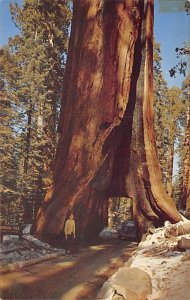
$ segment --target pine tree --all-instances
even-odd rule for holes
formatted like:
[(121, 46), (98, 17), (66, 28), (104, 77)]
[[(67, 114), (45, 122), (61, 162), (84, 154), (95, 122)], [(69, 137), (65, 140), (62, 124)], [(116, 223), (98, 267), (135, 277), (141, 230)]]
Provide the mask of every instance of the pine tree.
[(167, 171), (166, 175), (167, 179), (167, 191), (170, 196), (172, 196), (173, 188), (172, 180), (173, 178), (173, 169), (174, 161), (175, 149), (174, 147), (181, 130), (180, 127), (180, 117), (182, 113), (183, 109), (182, 92), (178, 87), (172, 87), (172, 88), (168, 90), (167, 96), (168, 98), (168, 102), (166, 106), (167, 112), (165, 122), (165, 127), (168, 133), (168, 140), (167, 161)]
[[(20, 144), (19, 134), (21, 122), (21, 116), (20, 112), (18, 108), (18, 100), (13, 93), (16, 89), (17, 78), (19, 77), (19, 70), (15, 66), (15, 57), (14, 53), (10, 53), (9, 49), (7, 47), (3, 47), (0, 51), (0, 84), (1, 88), (0, 97), (1, 124), (0, 129), (1, 159), (1, 175), (0, 173), (1, 181), (1, 208), (1, 219), (4, 223), (8, 221), (7, 217), (9, 218), (9, 222), (15, 222), (19, 217), (22, 212), (22, 206), (20, 202), (18, 189), (17, 184), (19, 177), (19, 173), (18, 168), (20, 157), (19, 142)], [(10, 215), (11, 207), (16, 207)]]
[(180, 191), (179, 204), (181, 209), (185, 210), (185, 209), (189, 210), (189, 184), (190, 156), (190, 113), (189, 96), (190, 80), (190, 76), (189, 76), (183, 81), (182, 85), (183, 99), (183, 112), (181, 116), (180, 122), (181, 126), (181, 134), (178, 145), (178, 152), (181, 172), (181, 176), (179, 181), (178, 190), (180, 186)]
[(166, 177), (167, 169), (166, 165), (167, 159), (167, 155), (166, 155), (168, 147), (168, 131), (167, 131), (165, 126), (167, 117), (167, 101), (168, 103), (167, 94), (168, 90), (167, 83), (164, 79), (164, 78), (161, 66), (162, 57), (161, 56), (160, 44), (158, 44), (155, 40), (154, 42), (154, 97), (154, 124), (156, 141), (158, 158), (159, 160), (162, 172), (162, 177), (163, 183), (166, 187)]
[[(14, 89), (12, 89), (7, 79), (9, 75), (8, 68), (9, 60), (6, 61), (5, 81), (8, 82), (8, 88), (12, 98), (17, 99), (17, 111), (19, 111), (21, 121), (16, 123), (16, 137), (19, 141), (19, 157), (16, 168), (19, 174), (17, 177), (15, 189), (19, 195), (24, 207), (24, 223), (34, 217), (37, 207), (43, 198), (47, 186), (51, 185), (51, 165), (54, 157), (57, 140), (57, 123), (61, 98), (61, 94), (64, 68), (64, 62), (67, 50), (70, 19), (71, 15), (68, 5), (63, 1), (52, 1), (46, 0), (42, 2), (35, 0), (25, 0), (21, 8), (16, 4), (10, 6), (11, 14), (16, 25), (20, 30), (20, 34), (14, 37), (9, 39), (8, 52), (15, 57), (15, 62), (14, 66), (18, 73), (17, 77), (13, 78)], [(7, 167), (8, 174), (11, 170)], [(22, 129), (19, 129), (19, 123)]]

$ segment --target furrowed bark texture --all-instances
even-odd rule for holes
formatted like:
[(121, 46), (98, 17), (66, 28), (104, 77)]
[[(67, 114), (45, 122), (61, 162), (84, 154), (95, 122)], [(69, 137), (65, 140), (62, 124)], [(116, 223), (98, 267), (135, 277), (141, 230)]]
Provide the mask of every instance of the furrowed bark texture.
[(85, 233), (97, 232), (105, 226), (107, 221), (107, 195), (106, 190), (109, 183), (112, 156), (113, 150), (106, 147), (106, 141), (113, 129), (119, 125), (124, 115), (128, 99), (134, 54), (134, 45), (137, 37), (140, 18), (138, 7), (135, 0), (121, 1), (104, 1), (100, 0), (94, 1), (84, 0), (82, 1), (74, 1), (74, 6), (71, 37), (69, 48), (69, 56), (67, 65), (63, 98), (59, 129), (61, 134), (54, 173), (54, 185), (45, 200), (43, 205), (38, 213), (35, 226), (36, 235), (42, 238), (57, 234), (62, 230), (68, 210), (74, 209), (75, 216), (78, 221), (77, 226), (79, 231)]
[(186, 209), (186, 214), (190, 219), (190, 109), (189, 107), (187, 111), (186, 124), (185, 138), (184, 145), (184, 152), (185, 152), (183, 160), (183, 186), (181, 206)]
[(118, 192), (121, 192), (123, 196), (127, 196), (133, 198), (133, 214), (139, 230), (139, 238), (151, 227), (163, 224), (164, 220), (169, 220), (173, 222), (178, 222), (180, 218), (172, 199), (166, 194), (161, 181), (161, 173), (157, 156), (153, 125), (153, 31), (153, 1), (145, 1), (143, 10), (146, 17), (142, 21), (139, 33), (139, 37), (136, 42), (135, 51), (135, 58), (133, 68), (129, 99), (125, 115), (119, 129), (120, 143), (115, 158), (112, 185), (113, 192), (118, 196)]
[(48, 191), (43, 205), (37, 215), (35, 226), (35, 234), (42, 239), (47, 239), (61, 232), (63, 228), (66, 216), (70, 210), (74, 211), (78, 230), (81, 234), (91, 236), (98, 233), (107, 223), (108, 200), (110, 196), (121, 196), (126, 195), (132, 198), (134, 202), (134, 214), (139, 230), (139, 237), (151, 226), (156, 225), (167, 219), (176, 222), (180, 218), (172, 201), (165, 192), (161, 183), (161, 174), (156, 154), (153, 127), (153, 73), (152, 52), (153, 8), (152, 1), (139, 1), (132, 0), (114, 1), (104, 1), (74, 1), (74, 8), (73, 21), (66, 75), (59, 130), (61, 134), (54, 172), (54, 186)]
[(187, 192), (186, 205), (186, 216), (189, 220), (190, 218), (190, 169), (189, 167), (188, 178)]

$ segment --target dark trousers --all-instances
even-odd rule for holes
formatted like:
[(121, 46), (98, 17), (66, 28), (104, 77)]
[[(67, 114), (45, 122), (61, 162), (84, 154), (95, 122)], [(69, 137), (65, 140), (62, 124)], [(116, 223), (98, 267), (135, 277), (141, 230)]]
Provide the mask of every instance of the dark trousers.
[(67, 234), (66, 245), (66, 255), (67, 253), (76, 254), (77, 251), (76, 246), (76, 241), (73, 234), (69, 234), (68, 236)]

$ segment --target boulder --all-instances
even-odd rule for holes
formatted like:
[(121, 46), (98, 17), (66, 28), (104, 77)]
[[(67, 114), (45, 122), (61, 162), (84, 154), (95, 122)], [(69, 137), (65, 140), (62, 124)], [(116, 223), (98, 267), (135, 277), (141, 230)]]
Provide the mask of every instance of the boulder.
[(190, 222), (187, 222), (178, 226), (178, 235), (190, 234)]
[(172, 224), (167, 227), (166, 227), (164, 235), (167, 238), (176, 237), (181, 235), (190, 234), (190, 222), (188, 221), (184, 222), (180, 222), (175, 224)]
[(113, 280), (113, 287), (116, 291), (117, 294), (122, 295), (124, 299), (137, 300), (146, 300), (148, 295), (152, 294), (152, 287), (150, 277), (146, 272), (142, 270), (137, 268), (123, 267), (117, 272)]
[(190, 208), (188, 209), (186, 209), (185, 213), (185, 217), (190, 220)]
[(182, 237), (178, 242), (178, 247), (181, 249), (186, 249), (184, 250), (190, 249), (190, 238), (188, 238)]
[(181, 259), (181, 261), (190, 261), (190, 253), (186, 253)]
[(113, 277), (110, 278), (110, 279), (103, 284), (103, 286), (98, 294), (98, 295), (96, 299), (98, 300), (102, 300), (104, 299), (109, 300), (113, 299), (113, 297), (115, 293), (115, 291), (112, 285), (112, 279)]

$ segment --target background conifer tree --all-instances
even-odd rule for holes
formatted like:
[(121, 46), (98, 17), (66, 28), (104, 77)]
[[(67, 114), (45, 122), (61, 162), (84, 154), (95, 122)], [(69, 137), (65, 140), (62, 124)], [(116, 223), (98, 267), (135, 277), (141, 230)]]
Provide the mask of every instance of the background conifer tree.
[[(15, 194), (14, 201), (19, 199), (24, 209), (23, 221), (27, 222), (33, 218), (43, 198), (47, 187), (51, 185), (51, 180), (52, 162), (54, 158), (56, 144), (58, 139), (57, 132), (57, 124), (62, 93), (62, 87), (64, 68), (68, 42), (69, 29), (71, 14), (68, 6), (65, 1), (49, 0), (42, 1), (32, 0), (25, 0), (20, 8), (17, 4), (11, 4), (10, 9), (12, 16), (14, 22), (20, 31), (19, 35), (9, 39), (9, 43), (6, 47), (2, 47), (0, 55), (0, 65), (3, 75), (2, 83), (7, 100), (4, 103), (4, 112), (8, 105), (15, 113), (7, 113), (12, 123), (6, 118), (8, 129), (4, 134), (4, 139), (9, 141), (10, 156), (6, 165), (2, 171), (2, 177), (7, 179), (6, 172), (9, 174), (15, 169), (18, 176), (13, 176), (15, 183), (6, 183), (8, 189), (11, 187)], [(4, 153), (7, 153), (7, 147), (4, 142), (2, 146)], [(10, 161), (14, 161), (14, 168), (10, 166)], [(11, 200), (7, 193), (6, 202)], [(14, 132), (11, 136), (10, 129)]]

